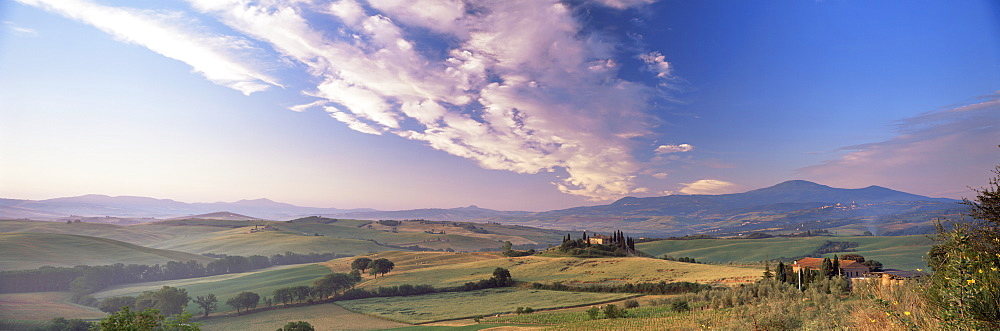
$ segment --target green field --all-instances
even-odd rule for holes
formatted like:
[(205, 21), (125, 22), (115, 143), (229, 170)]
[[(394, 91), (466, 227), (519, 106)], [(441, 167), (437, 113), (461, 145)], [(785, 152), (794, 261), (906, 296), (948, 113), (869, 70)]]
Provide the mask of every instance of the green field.
[(108, 265), (117, 263), (130, 264), (164, 264), (169, 261), (185, 261), (194, 260), (204, 263), (211, 262), (212, 258), (188, 253), (150, 248), (110, 239), (77, 235), (46, 233), (0, 233), (0, 251), (4, 255), (0, 260), (0, 270), (34, 269), (44, 266), (55, 266), (70, 267), (78, 265)]
[(273, 310), (235, 317), (215, 318), (204, 320), (203, 330), (231, 330), (254, 331), (271, 331), (280, 328), (290, 321), (306, 321), (318, 330), (366, 330), (395, 328), (409, 326), (406, 324), (390, 321), (349, 311), (336, 304), (321, 304), (287, 309)]
[[(853, 252), (884, 263), (885, 268), (906, 269), (927, 268), (924, 258), (932, 243), (925, 235), (878, 237), (868, 236), (777, 238), (755, 239), (708, 239), (686, 240), (665, 240), (636, 244), (636, 248), (654, 256), (670, 255), (676, 257), (692, 257), (699, 261), (718, 263), (735, 262), (755, 262), (774, 259), (802, 256), (812, 252), (826, 241), (843, 241), (860, 243)], [(833, 257), (834, 252), (823, 256)]]
[(402, 297), (380, 298), (372, 298), (337, 302), (351, 311), (410, 323), (423, 323), (444, 320), (466, 318), (482, 315), (493, 315), (513, 312), (518, 307), (531, 307), (535, 309), (550, 309), (584, 305), (617, 300), (633, 296), (635, 294), (568, 292), (537, 290), (522, 290), (506, 288), (502, 289), (490, 289), (467, 292), (454, 292)]
[[(270, 297), (275, 289), (285, 287), (303, 285), (311, 286), (313, 281), (331, 272), (329, 268), (315, 264), (279, 269), (273, 269), (240, 274), (237, 278), (230, 275), (224, 275), (184, 280), (131, 284), (113, 287), (94, 294), (95, 298), (101, 299), (113, 296), (134, 296), (148, 290), (155, 290), (165, 285), (177, 287), (185, 289), (191, 298), (214, 293), (219, 300), (217, 312), (223, 313), (236, 311), (224, 302), (242, 291), (255, 292), (262, 297)], [(196, 314), (202, 310), (192, 302), (185, 309)]]
[[(411, 253), (387, 252), (373, 255), (372, 257), (385, 257), (393, 261), (401, 261), (402, 266), (385, 276), (364, 281), (359, 287), (372, 287), (408, 284), (414, 285), (427, 284), (437, 287), (450, 287), (489, 278), (496, 267), (508, 268), (515, 281), (549, 283), (560, 281), (568, 285), (610, 284), (649, 282), (671, 282), (686, 281), (720, 285), (728, 285), (751, 282), (759, 278), (762, 269), (756, 268), (685, 263), (647, 258), (584, 258), (531, 256), (513, 258), (478, 253), (452, 254), (456, 260), (446, 260), (447, 253)], [(333, 260), (331, 264), (346, 266), (352, 258)], [(344, 266), (333, 270), (343, 271)], [(399, 259), (403, 254), (407, 259)], [(463, 258), (469, 261), (462, 261), (457, 258)]]

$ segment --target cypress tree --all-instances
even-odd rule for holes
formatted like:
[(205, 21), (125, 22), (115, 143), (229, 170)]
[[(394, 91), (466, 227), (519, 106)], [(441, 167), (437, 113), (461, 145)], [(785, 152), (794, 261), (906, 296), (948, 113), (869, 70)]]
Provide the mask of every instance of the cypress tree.
[(832, 261), (832, 269), (834, 276), (838, 276), (841, 274), (840, 269), (840, 265), (838, 256), (835, 254)]
[(776, 270), (776, 280), (780, 281), (781, 282), (786, 282), (787, 280), (787, 276), (785, 272), (785, 267), (783, 262), (779, 260)]

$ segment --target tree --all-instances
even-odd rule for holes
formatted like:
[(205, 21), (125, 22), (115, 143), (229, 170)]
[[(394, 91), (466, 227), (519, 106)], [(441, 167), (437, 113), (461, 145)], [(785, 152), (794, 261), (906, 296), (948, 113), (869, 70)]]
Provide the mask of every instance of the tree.
[(779, 261), (775, 272), (775, 279), (781, 282), (787, 282), (787, 275), (785, 272), (785, 267), (783, 261)]
[(234, 297), (228, 300), (227, 299), (227, 304), (237, 310), (238, 315), (242, 315), (242, 312), (248, 311), (255, 308), (259, 302), (260, 298), (258, 294), (251, 292), (246, 291), (238, 294)]
[(154, 330), (160, 326), (164, 319), (158, 310), (150, 308), (139, 312), (132, 311), (129, 307), (125, 306), (119, 311), (103, 319), (97, 323), (100, 330)]
[(307, 322), (303, 321), (297, 321), (295, 322), (289, 322), (285, 324), (283, 328), (278, 329), (277, 331), (313, 331), (315, 330), (311, 324)]
[(769, 262), (765, 262), (765, 270), (763, 274), (763, 279), (772, 279), (774, 275), (771, 271), (770, 269)]
[(513, 244), (509, 241), (505, 241), (501, 247), (502, 251), (508, 251), (512, 250), (512, 248)]
[(964, 216), (971, 217), (971, 221), (962, 219), (947, 226), (941, 220), (936, 225), (935, 243), (928, 254), (928, 264), (934, 271), (930, 278), (930, 284), (925, 289), (924, 295), (935, 309), (945, 324), (945, 328), (958, 329), (1000, 329), (1000, 290), (1000, 260), (1000, 228), (1000, 165), (993, 170), (996, 176), (990, 179), (986, 188), (973, 189), (977, 194), (975, 200), (962, 199), (964, 204), (970, 207)]
[(378, 273), (379, 274), (383, 275), (391, 271), (394, 267), (394, 263), (387, 259), (383, 258), (379, 258), (370, 262), (368, 268), (372, 270), (368, 271), (372, 275), (377, 277)]
[(868, 267), (871, 272), (879, 272), (883, 270), (883, 264), (878, 261), (874, 260), (867, 260), (862, 264)]
[(92, 324), (88, 322), (81, 319), (70, 319), (68, 320), (62, 317), (58, 317), (52, 319), (49, 324), (42, 330), (61, 331), (86, 331), (90, 330)]
[(134, 307), (136, 303), (136, 297), (128, 296), (122, 296), (120, 297), (110, 297), (102, 300), (98, 307), (102, 311), (111, 314), (115, 313), (119, 311), (124, 307)]
[(161, 313), (167, 316), (181, 313), (190, 300), (186, 290), (168, 286), (164, 286), (160, 289), (155, 291), (145, 291), (136, 298), (135, 308), (138, 309), (152, 308), (156, 309)]
[(840, 264), (838, 256), (835, 254), (832, 260), (831, 266), (833, 273), (835, 276), (839, 276), (841, 273)]
[(864, 263), (865, 259), (862, 255), (854, 253), (848, 253), (840, 257), (841, 260), (850, 260), (855, 261), (859, 263)]
[(209, 294), (206, 296), (198, 296), (194, 301), (197, 305), (203, 309), (204, 313), (204, 317), (208, 317), (209, 313), (215, 310), (217, 305), (217, 297), (213, 294)]
[(596, 306), (594, 306), (589, 309), (585, 312), (587, 313), (589, 318), (592, 319), (596, 319), (598, 318), (600, 313), (600, 309)]
[(506, 269), (501, 267), (497, 267), (493, 272), (493, 276), (496, 280), (498, 287), (503, 287), (513, 285), (513, 281), (510, 272)]
[(365, 257), (360, 257), (362, 258), (357, 258), (352, 261), (352, 265), (351, 266), (353, 270), (359, 270), (362, 272), (369, 268), (369, 264), (373, 261), (369, 258)]
[(625, 317), (626, 311), (620, 308), (613, 304), (609, 304), (605, 306), (603, 311), (606, 318), (618, 318)]
[(292, 287), (292, 291), (296, 300), (301, 303), (307, 300), (310, 296), (311, 288), (303, 285), (304, 286), (298, 286)]
[(353, 287), (358, 281), (358, 280), (350, 274), (340, 273), (331, 273), (313, 282), (314, 287), (322, 298), (325, 298), (335, 294), (339, 291)]
[(275, 303), (280, 302), (287, 305), (289, 303), (294, 300), (294, 293), (291, 287), (275, 289), (272, 294)]

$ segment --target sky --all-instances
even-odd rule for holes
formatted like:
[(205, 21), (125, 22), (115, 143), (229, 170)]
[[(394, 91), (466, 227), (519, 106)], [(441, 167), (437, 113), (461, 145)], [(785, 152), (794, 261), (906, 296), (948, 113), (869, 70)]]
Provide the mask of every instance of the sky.
[(973, 198), (971, 188), (985, 186), (1000, 157), (1000, 5), (994, 1), (728, 1), (581, 0), (577, 1), (341, 0), (190, 0), (186, 1), (0, 0), (0, 198), (43, 199), (90, 194), (155, 197), (193, 203), (265, 198), (303, 206), (376, 209), (449, 208), (473, 205), (491, 209), (539, 211), (609, 203), (620, 197), (736, 193), (800, 178), (843, 189), (878, 185), (930, 197)]

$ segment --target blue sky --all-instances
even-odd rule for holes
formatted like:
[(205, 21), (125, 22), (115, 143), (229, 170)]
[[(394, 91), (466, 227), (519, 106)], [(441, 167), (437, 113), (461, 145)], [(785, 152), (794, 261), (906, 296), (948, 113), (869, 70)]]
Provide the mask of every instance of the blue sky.
[(395, 209), (476, 205), (499, 210), (544, 210), (610, 202), (624, 196), (731, 193), (769, 186), (785, 180), (805, 179), (837, 187), (855, 188), (876, 185), (937, 197), (971, 196), (968, 186), (984, 186), (1000, 154), (1000, 5), (991, 1), (649, 1), (645, 0), (521, 1), (208, 1), (4, 0), (0, 5), (0, 197), (38, 199), (87, 194), (136, 195), (196, 202), (265, 198), (307, 206)]

